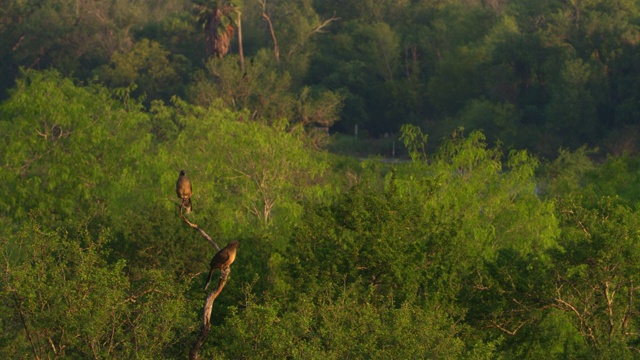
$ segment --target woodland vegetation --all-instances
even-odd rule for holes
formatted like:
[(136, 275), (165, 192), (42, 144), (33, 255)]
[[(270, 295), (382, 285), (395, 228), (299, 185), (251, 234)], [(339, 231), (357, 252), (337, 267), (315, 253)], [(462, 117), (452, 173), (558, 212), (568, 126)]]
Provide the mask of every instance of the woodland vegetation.
[[(443, 358), (447, 359), (640, 358), (640, 159), (636, 157), (640, 90), (640, 3), (630, 0), (536, 1), (531, 0), (435, 1), (366, 0), (122, 1), (6, 1), (0, 12), (0, 325), (1, 358), (186, 358), (199, 332), (206, 293), (203, 288), (215, 249), (181, 219), (174, 187), (180, 170), (185, 168), (193, 185), (193, 212), (185, 216), (208, 232), (221, 247), (235, 239), (241, 244), (224, 289), (214, 303), (210, 330), (201, 350), (202, 358), (247, 359)], [(383, 143), (373, 155), (390, 156), (386, 141), (393, 141), (403, 162), (343, 155), (378, 141)]]

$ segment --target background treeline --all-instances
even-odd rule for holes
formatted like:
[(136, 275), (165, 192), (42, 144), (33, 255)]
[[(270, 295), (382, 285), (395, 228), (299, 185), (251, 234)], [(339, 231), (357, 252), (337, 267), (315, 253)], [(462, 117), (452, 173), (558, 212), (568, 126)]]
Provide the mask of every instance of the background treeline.
[[(186, 169), (194, 188), (192, 221), (204, 228), (221, 246), (234, 239), (241, 244), (227, 285), (213, 307), (212, 328), (202, 353), (204, 358), (447, 358), (451, 359), (592, 358), (632, 359), (640, 357), (640, 209), (640, 161), (629, 154), (635, 153), (637, 5), (634, 1), (543, 2), (539, 1), (430, 2), (412, 1), (55, 1), (5, 1), (0, 12), (2, 99), (0, 108), (0, 352), (3, 358), (185, 358), (199, 328), (208, 263), (215, 250), (179, 218), (175, 184), (180, 169)], [(406, 152), (408, 161), (392, 163), (338, 156), (320, 149), (330, 141), (323, 127), (351, 133), (356, 124), (372, 137), (390, 135)], [(594, 144), (606, 149), (594, 163)]]
[[(527, 148), (539, 155), (555, 157), (560, 147), (575, 149), (585, 144), (603, 148), (610, 153), (636, 152), (640, 108), (639, 77), (640, 5), (634, 0), (541, 1), (537, 0), (340, 1), (326, 0), (208, 0), (120, 1), (4, 1), (0, 21), (0, 93), (5, 98), (21, 67), (35, 69), (55, 68), (63, 74), (115, 88), (127, 88), (148, 107), (154, 99), (167, 101), (175, 95), (192, 104), (207, 105), (217, 101), (234, 110), (249, 109), (248, 119), (270, 122), (286, 117), (291, 128), (313, 132), (318, 127), (352, 135), (357, 124), (362, 137), (380, 138), (387, 134), (396, 140), (402, 123), (417, 124), (436, 141), (462, 124), (467, 129), (482, 129), (491, 143), (498, 139), (507, 146)], [(325, 144), (319, 133), (309, 137), (316, 146)]]

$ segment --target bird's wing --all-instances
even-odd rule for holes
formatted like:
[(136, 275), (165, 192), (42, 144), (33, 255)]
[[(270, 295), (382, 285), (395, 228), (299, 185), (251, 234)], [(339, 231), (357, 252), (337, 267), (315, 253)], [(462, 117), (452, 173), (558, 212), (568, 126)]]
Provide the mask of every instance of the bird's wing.
[(191, 184), (189, 180), (185, 177), (181, 176), (177, 182), (176, 187), (176, 191), (179, 197), (185, 198), (190, 197), (192, 192), (191, 188)]
[(222, 251), (226, 249), (223, 249), (217, 253), (214, 257), (214, 262), (217, 264), (225, 264), (229, 259), (229, 252), (227, 251)]
[(188, 197), (190, 197), (192, 192), (192, 186), (190, 180), (185, 176), (183, 180), (182, 186), (182, 190), (183, 196)]

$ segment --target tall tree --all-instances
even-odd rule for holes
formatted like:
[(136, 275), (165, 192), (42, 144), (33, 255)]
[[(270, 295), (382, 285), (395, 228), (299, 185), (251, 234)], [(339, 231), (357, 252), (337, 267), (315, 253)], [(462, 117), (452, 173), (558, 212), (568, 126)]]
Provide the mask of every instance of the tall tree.
[(234, 27), (235, 21), (234, 16), (239, 15), (236, 11), (237, 1), (207, 0), (195, 0), (194, 5), (197, 15), (198, 22), (201, 24), (205, 33), (205, 50), (207, 58), (214, 57), (222, 58), (229, 52), (230, 44), (235, 31)]

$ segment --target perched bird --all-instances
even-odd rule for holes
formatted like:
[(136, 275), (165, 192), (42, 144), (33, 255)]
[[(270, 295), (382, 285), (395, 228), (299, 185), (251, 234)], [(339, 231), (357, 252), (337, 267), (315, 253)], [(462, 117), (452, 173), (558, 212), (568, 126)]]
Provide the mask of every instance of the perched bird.
[(235, 259), (236, 255), (236, 251), (239, 246), (239, 242), (234, 240), (227, 244), (227, 246), (222, 249), (215, 254), (210, 263), (210, 270), (204, 290), (206, 290), (211, 280), (214, 269), (219, 269), (224, 272), (232, 264)]
[(183, 199), (180, 206), (181, 209), (184, 208), (186, 209), (186, 213), (190, 213), (192, 210), (191, 195), (192, 197), (192, 186), (190, 180), (186, 176), (185, 170), (181, 170), (179, 177), (176, 183), (176, 192), (179, 198)]

